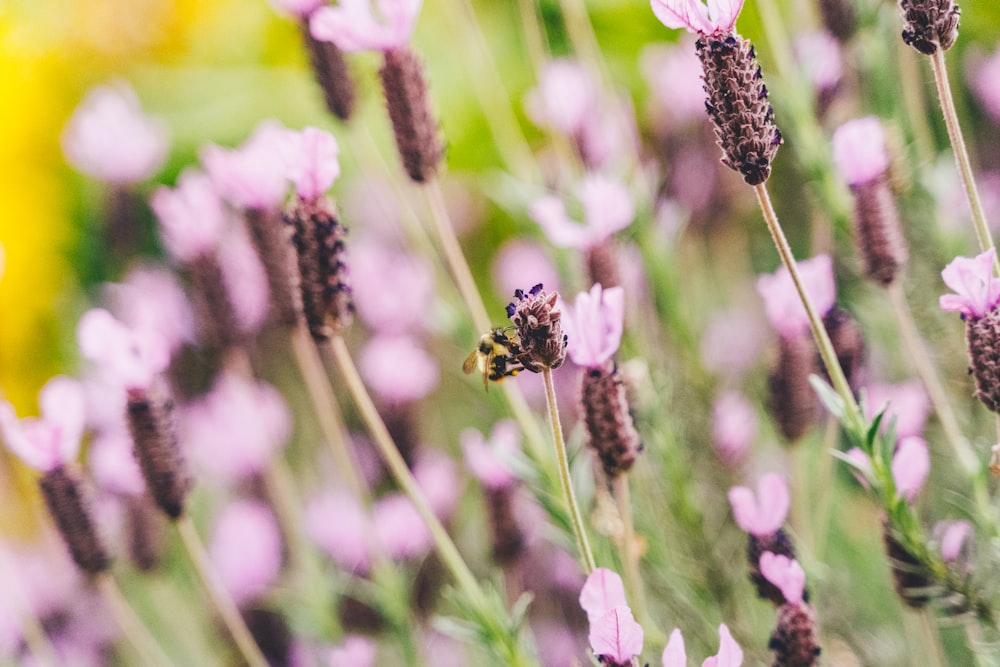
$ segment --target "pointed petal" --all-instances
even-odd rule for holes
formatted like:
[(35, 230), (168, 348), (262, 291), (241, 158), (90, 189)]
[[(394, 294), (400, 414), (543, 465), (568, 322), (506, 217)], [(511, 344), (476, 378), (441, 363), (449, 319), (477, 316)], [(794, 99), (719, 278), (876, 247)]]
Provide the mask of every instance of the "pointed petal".
[(596, 568), (588, 577), (581, 591), (579, 600), (581, 606), (587, 614), (589, 620), (592, 625), (612, 608), (626, 605), (624, 586), (621, 578), (617, 573), (605, 568)]
[(680, 630), (675, 628), (672, 632), (668, 643), (664, 650), (662, 657), (662, 667), (687, 667), (687, 662), (684, 641), (682, 636)]
[(608, 657), (617, 664), (626, 664), (634, 657), (641, 653), (644, 635), (642, 627), (635, 621), (631, 611), (627, 606), (616, 606), (591, 624), (589, 640), (595, 655)]

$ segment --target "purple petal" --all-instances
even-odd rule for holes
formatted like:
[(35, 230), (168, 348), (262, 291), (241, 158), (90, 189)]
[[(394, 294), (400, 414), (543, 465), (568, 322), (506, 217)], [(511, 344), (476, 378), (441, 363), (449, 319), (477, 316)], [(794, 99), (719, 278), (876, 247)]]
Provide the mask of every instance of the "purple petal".
[(791, 604), (799, 604), (802, 600), (805, 581), (805, 573), (798, 562), (783, 555), (773, 553), (766, 550), (760, 557), (759, 565), (761, 574), (781, 591), (786, 601)]
[(588, 577), (581, 591), (579, 601), (581, 606), (587, 614), (592, 626), (606, 613), (613, 608), (627, 605), (623, 583), (621, 578), (617, 573), (605, 568), (596, 568)]
[(642, 627), (636, 622), (630, 609), (626, 606), (616, 606), (608, 611), (597, 620), (591, 622), (589, 640), (595, 655), (606, 657), (618, 664), (625, 664), (641, 653), (644, 635)]
[(891, 469), (898, 494), (911, 503), (923, 486), (930, 471), (930, 460), (927, 442), (918, 436), (911, 436), (900, 440), (892, 460)]
[(663, 652), (662, 659), (662, 667), (687, 667), (687, 662), (684, 641), (682, 636), (680, 630), (675, 628), (672, 632), (668, 643)]

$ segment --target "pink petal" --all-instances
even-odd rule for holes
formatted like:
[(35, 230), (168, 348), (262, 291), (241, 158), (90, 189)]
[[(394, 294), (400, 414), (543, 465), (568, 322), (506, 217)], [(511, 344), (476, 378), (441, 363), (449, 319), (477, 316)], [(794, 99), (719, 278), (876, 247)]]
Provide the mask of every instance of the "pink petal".
[(713, 32), (713, 26), (709, 19), (707, 7), (699, 0), (651, 0), (652, 10), (656, 16), (666, 27), (674, 29), (683, 28), (695, 33), (709, 34)]
[(212, 144), (201, 151), (200, 156), (205, 169), (221, 196), (238, 208), (266, 210), (279, 206), (284, 198), (287, 185), (287, 159), (290, 130), (274, 120), (265, 120), (258, 124), (253, 133), (241, 146), (235, 149), (226, 149)]
[(687, 667), (687, 661), (684, 642), (680, 630), (675, 628), (672, 632), (668, 643), (664, 650), (662, 657), (662, 667)]
[(774, 473), (763, 476), (759, 481), (756, 499), (750, 489), (743, 487), (735, 487), (730, 490), (728, 496), (737, 524), (745, 531), (757, 536), (771, 535), (781, 527), (787, 515), (790, 501), (787, 486), (782, 476)]
[(618, 664), (626, 664), (634, 657), (641, 653), (644, 635), (642, 627), (636, 622), (630, 609), (626, 606), (616, 606), (591, 623), (589, 638), (592, 650), (596, 656), (606, 656)]
[(959, 312), (966, 316), (979, 318), (995, 308), (1000, 300), (1000, 279), (993, 277), (993, 264), (996, 250), (992, 248), (974, 258), (957, 257), (942, 270), (942, 280), (957, 294), (940, 296), (940, 306), (943, 310)]
[(212, 561), (225, 587), (239, 606), (262, 596), (280, 575), (282, 556), (282, 541), (275, 517), (266, 505), (257, 501), (236, 501), (227, 506), (216, 520), (209, 548)]
[(587, 578), (581, 591), (579, 599), (581, 606), (587, 614), (592, 627), (603, 615), (613, 608), (627, 605), (624, 587), (621, 577), (616, 573), (606, 568), (596, 568)]
[(383, 24), (376, 19), (369, 0), (341, 0), (337, 6), (324, 6), (313, 13), (310, 20), (310, 27), (313, 37), (319, 40), (333, 42), (343, 51), (377, 50), (385, 51), (404, 46), (410, 38), (421, 8), (421, 0), (379, 0), (378, 5), (379, 12), (387, 21)]
[(635, 210), (631, 195), (620, 182), (600, 175), (590, 175), (586, 176), (581, 186), (580, 199), (584, 206), (586, 224), (592, 231), (593, 243), (602, 242), (631, 223), (635, 214)]
[(891, 469), (897, 493), (911, 503), (923, 486), (930, 471), (930, 460), (927, 442), (918, 436), (910, 436), (899, 441), (897, 448), (892, 460)]
[(77, 380), (64, 376), (56, 376), (48, 381), (39, 394), (39, 405), (43, 419), (57, 429), (58, 437), (54, 454), (57, 461), (66, 462), (75, 458), (79, 452), (85, 424), (85, 402), (82, 387)]
[[(803, 334), (809, 330), (809, 319), (788, 270), (783, 265), (773, 274), (765, 274), (758, 277), (757, 290), (764, 301), (765, 309), (768, 319), (779, 334), (786, 337), (792, 337)], [(798, 269), (805, 291), (810, 297), (820, 317), (826, 314), (834, 304), (836, 295), (832, 259), (827, 255), (819, 255), (811, 259), (798, 262)]]
[(338, 145), (333, 136), (327, 132), (314, 127), (305, 127), (301, 133), (293, 134), (289, 141), (290, 149), (287, 168), (289, 178), (295, 186), (298, 196), (305, 200), (313, 200), (323, 195), (340, 175), (340, 167), (338, 159)]
[(568, 352), (575, 363), (581, 366), (595, 368), (601, 366), (609, 360), (618, 349), (622, 333), (624, 313), (624, 290), (619, 286), (604, 291), (599, 284), (595, 284), (589, 292), (578, 293), (573, 308), (563, 305), (563, 325), (568, 341)]
[(805, 573), (798, 562), (783, 555), (773, 553), (766, 550), (760, 557), (759, 565), (761, 574), (781, 591), (787, 603), (797, 604), (802, 601), (805, 582)]
[(461, 434), (460, 439), (467, 467), (485, 488), (494, 490), (506, 488), (513, 484), (517, 479), (513, 472), (511, 464), (520, 450), (521, 434), (519, 426), (513, 420), (502, 420), (495, 425), (488, 442), (478, 430), (471, 428), (466, 430)]
[(210, 178), (202, 172), (189, 168), (182, 173), (175, 188), (159, 187), (150, 198), (150, 204), (159, 221), (160, 232), (167, 250), (176, 260), (190, 263), (200, 255), (212, 253), (218, 245), (227, 222), (227, 214), (222, 201)]
[(966, 540), (972, 537), (973, 531), (971, 523), (967, 521), (958, 521), (948, 522), (940, 539), (940, 550), (942, 558), (947, 562), (952, 563), (957, 561), (961, 555), (962, 547)]
[(583, 225), (572, 220), (567, 216), (564, 204), (559, 198), (553, 195), (547, 195), (535, 201), (528, 210), (528, 215), (540, 225), (552, 244), (561, 247), (579, 249), (585, 248), (590, 244), (591, 236), (588, 229)]
[(397, 560), (417, 559), (426, 555), (432, 547), (431, 535), (420, 515), (411, 501), (401, 493), (393, 493), (385, 496), (375, 503), (372, 510), (374, 531), (388, 555)]
[(703, 663), (702, 667), (741, 667), (743, 658), (743, 652), (741, 648), (732, 637), (726, 625), (722, 623), (719, 627), (720, 643), (719, 653), (714, 657), (707, 658)]
[(744, 4), (744, 0), (707, 0), (711, 22), (715, 32), (730, 33), (733, 29), (737, 18)]
[(874, 181), (882, 176), (889, 167), (889, 157), (885, 144), (885, 138), (881, 122), (876, 116), (868, 117), (852, 120), (840, 126), (833, 135), (832, 142), (834, 162), (842, 179), (852, 186)]

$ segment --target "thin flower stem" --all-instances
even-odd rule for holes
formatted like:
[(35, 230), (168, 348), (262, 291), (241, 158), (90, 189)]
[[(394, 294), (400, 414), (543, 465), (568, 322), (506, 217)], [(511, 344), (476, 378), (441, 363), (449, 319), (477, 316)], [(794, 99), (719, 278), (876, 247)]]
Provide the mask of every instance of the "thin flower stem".
[(431, 534), (439, 557), (454, 578), (460, 590), (479, 608), (485, 608), (483, 594), (478, 583), (443, 526), (437, 518), (391, 437), (360, 376), (342, 336), (334, 335), (331, 339), (320, 344), (320, 353), (336, 367), (393, 478), (414, 505)]
[(159, 645), (144, 623), (128, 603), (117, 584), (110, 574), (106, 572), (97, 576), (95, 582), (103, 598), (123, 633), (138, 653), (144, 665), (163, 667), (169, 667), (174, 664)]
[[(931, 57), (931, 63), (942, 111), (958, 169), (967, 196), (980, 249), (983, 253), (994, 246), (981, 202), (967, 149), (959, 122), (951, 91), (943, 50), (938, 48)], [(994, 257), (994, 270), (1000, 273), (1000, 258)]]
[(447, 263), (453, 279), (460, 294), (471, 314), (475, 327), (480, 331), (485, 333), (493, 327), (477, 288), (472, 274), (453, 229), (438, 179), (434, 178), (427, 183), (422, 188), (427, 198), (432, 220)]
[(636, 540), (634, 521), (634, 515), (630, 495), (629, 475), (625, 474), (620, 474), (614, 478), (612, 485), (618, 511), (623, 527), (620, 546), (626, 587), (633, 612), (640, 625), (647, 625), (645, 598), (639, 566), (640, 557)]
[(358, 464), (351, 450), (347, 433), (337, 402), (322, 366), (322, 361), (312, 340), (304, 325), (300, 324), (290, 333), (291, 343), (296, 361), (306, 386), (308, 396), (313, 406), (313, 410), (331, 454), (339, 477), (346, 485), (352, 495), (362, 501), (366, 498), (367, 492), (361, 478)]
[(944, 656), (940, 636), (933, 618), (930, 611), (925, 607), (917, 612), (922, 632), (924, 636), (927, 650), (927, 659), (932, 667), (944, 667), (948, 664)]
[(534, 72), (540, 72), (541, 68), (547, 57), (548, 46), (542, 23), (539, 18), (536, 3), (532, 0), (518, 0), (518, 8), (526, 49)]
[(236, 644), (239, 651), (250, 667), (268, 667), (268, 662), (253, 638), (236, 604), (225, 588), (214, 568), (206, 549), (189, 516), (184, 515), (175, 522), (177, 530), (199, 577), (213, 604)]
[(573, 530), (584, 569), (585, 574), (591, 573), (596, 567), (594, 558), (590, 547), (581, 513), (574, 494), (568, 462), (568, 458), (560, 420), (551, 369), (546, 368), (542, 372), (545, 388), (549, 419), (554, 441), (557, 458), (560, 480), (568, 508)]
[(772, 204), (765, 183), (754, 187), (766, 224), (783, 264), (789, 272), (794, 285), (807, 314), (811, 330), (828, 375), (831, 379), (834, 388), (844, 402), (847, 409), (847, 417), (855, 427), (860, 427), (861, 416), (858, 406), (826, 330), (809, 294), (806, 290), (799, 274), (796, 262)]

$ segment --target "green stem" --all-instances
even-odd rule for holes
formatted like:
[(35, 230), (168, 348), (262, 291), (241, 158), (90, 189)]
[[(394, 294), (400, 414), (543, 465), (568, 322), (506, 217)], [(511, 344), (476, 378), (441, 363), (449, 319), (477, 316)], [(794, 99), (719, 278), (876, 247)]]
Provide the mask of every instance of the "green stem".
[[(967, 149), (962, 133), (952, 95), (943, 50), (938, 48), (931, 57), (931, 62), (940, 103), (958, 169), (968, 200), (979, 245), (982, 252), (995, 247), (988, 227), (976, 184)], [(1000, 258), (994, 257), (995, 271), (1000, 272)]]
[(620, 544), (622, 562), (626, 587), (631, 606), (636, 618), (641, 625), (647, 626), (645, 598), (639, 566), (640, 559), (634, 525), (634, 515), (630, 495), (629, 475), (625, 474), (618, 474), (612, 482), (614, 496), (623, 527)]
[(559, 472), (560, 481), (569, 512), (573, 531), (576, 539), (578, 550), (583, 563), (585, 575), (591, 573), (596, 567), (594, 558), (590, 547), (581, 513), (575, 497), (571, 480), (567, 453), (562, 431), (551, 370), (547, 368), (542, 371), (545, 389), (550, 424), (554, 440)]
[(209, 556), (189, 516), (184, 515), (175, 522), (176, 527), (187, 552), (203, 585), (244, 659), (250, 667), (268, 667), (268, 662), (253, 638), (237, 606), (225, 588), (214, 569)]
[(806, 311), (812, 333), (828, 375), (831, 379), (834, 388), (844, 402), (850, 426), (861, 432), (863, 428), (863, 418), (835, 352), (831, 341), (819, 315), (801, 279), (793, 254), (779, 222), (768, 193), (766, 185), (762, 183), (754, 187), (767, 227), (783, 264), (789, 273), (801, 301)]
[(174, 664), (158, 644), (143, 621), (139, 617), (126, 600), (117, 584), (110, 574), (106, 572), (97, 576), (95, 582), (103, 598), (123, 633), (138, 653), (145, 665), (161, 667), (169, 667)]

